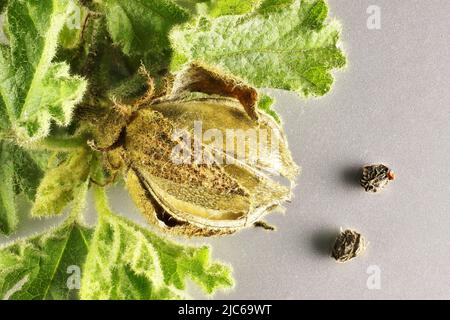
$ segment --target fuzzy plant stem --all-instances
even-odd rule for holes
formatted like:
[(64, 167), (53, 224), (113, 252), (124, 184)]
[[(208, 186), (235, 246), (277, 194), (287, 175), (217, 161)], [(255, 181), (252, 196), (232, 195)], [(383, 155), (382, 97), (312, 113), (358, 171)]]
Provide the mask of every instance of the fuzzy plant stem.
[(75, 149), (83, 148), (87, 146), (87, 139), (83, 135), (79, 137), (48, 137), (40, 141), (38, 145), (36, 145), (37, 148), (41, 148), (53, 151), (69, 151)]
[(76, 221), (82, 224), (84, 224), (84, 210), (86, 206), (86, 199), (89, 188), (89, 180), (88, 180), (77, 190), (77, 194), (75, 198), (76, 199), (73, 203), (73, 205), (70, 212), (69, 219), (72, 219), (72, 221)]
[(99, 217), (106, 216), (111, 214), (111, 210), (109, 206), (108, 198), (106, 193), (105, 188), (98, 186), (93, 185), (95, 204), (96, 210), (99, 215)]

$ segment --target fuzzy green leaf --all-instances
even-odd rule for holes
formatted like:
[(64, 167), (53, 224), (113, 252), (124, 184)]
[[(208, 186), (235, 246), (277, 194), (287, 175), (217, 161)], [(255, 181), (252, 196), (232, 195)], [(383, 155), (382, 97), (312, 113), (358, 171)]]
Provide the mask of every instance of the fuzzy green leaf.
[(59, 125), (66, 125), (70, 122), (74, 106), (81, 100), (87, 84), (83, 79), (69, 75), (69, 67), (64, 63), (52, 63), (56, 51), (59, 34), (66, 20), (72, 9), (73, 2), (64, 0), (10, 0), (6, 12), (8, 21), (7, 28), (10, 46), (1, 46), (0, 55), (0, 108), (4, 115), (1, 122), (3, 129), (6, 121), (18, 138), (24, 141), (32, 141), (46, 136), (49, 132), (52, 119)]
[(260, 11), (243, 16), (223, 16), (215, 19), (199, 18), (195, 24), (188, 24), (175, 28), (171, 34), (171, 40), (176, 52), (171, 68), (177, 70), (181, 63), (191, 60), (195, 60), (214, 65), (241, 77), (256, 86), (293, 90), (306, 97), (313, 96), (322, 96), (329, 91), (333, 82), (332, 69), (344, 67), (346, 61), (345, 56), (337, 45), (341, 27), (336, 21), (326, 22), (328, 7), (324, 0), (297, 0), (288, 6), (282, 6), (278, 10), (267, 7)]
[(0, 250), (0, 298), (17, 300), (28, 299), (75, 299), (78, 295), (77, 284), (78, 268), (81, 268), (86, 256), (91, 233), (89, 229), (73, 221), (47, 233), (27, 240), (21, 240)]
[(0, 14), (4, 12), (3, 11), (7, 4), (7, 0), (0, 0)]
[[(101, 98), (99, 99), (109, 98), (108, 91), (123, 82), (128, 82), (128, 80), (136, 71), (141, 63), (141, 58), (136, 58), (137, 61), (125, 55), (118, 46), (113, 44), (108, 32), (104, 15), (91, 16), (83, 24), (83, 28), (82, 37), (75, 32), (66, 33), (64, 28), (61, 34), (61, 42), (63, 46), (60, 47), (56, 57), (57, 61), (69, 61), (73, 72), (84, 76), (89, 81), (89, 85), (85, 100), (88, 104), (93, 99)], [(80, 9), (83, 15), (84, 10)]]
[(208, 4), (208, 14), (213, 17), (217, 17), (225, 15), (234, 15), (245, 14), (251, 12), (260, 2), (260, 0), (210, 0)]
[(252, 12), (261, 2), (261, 0), (175, 0), (176, 3), (186, 9), (194, 15), (208, 15), (212, 17), (216, 17), (224, 15), (233, 15), (244, 14)]
[(156, 56), (163, 54), (168, 47), (169, 42), (167, 36), (173, 25), (187, 21), (189, 14), (182, 8), (169, 0), (136, 0), (132, 1), (110, 0), (105, 0), (101, 2), (101, 6), (106, 15), (108, 29), (114, 42), (120, 46), (126, 55), (144, 55), (150, 52)]
[[(147, 84), (138, 73), (138, 69), (142, 64), (151, 73), (158, 85), (162, 75), (166, 74), (172, 53), (168, 36), (169, 32), (173, 26), (187, 21), (190, 17), (188, 10), (178, 5), (171, 0), (138, 0), (132, 1), (107, 0), (95, 2), (95, 10), (101, 12), (103, 16), (90, 21), (87, 28), (88, 34), (91, 32), (93, 40), (87, 43), (85, 47), (93, 46), (95, 54), (88, 57), (88, 71), (86, 75), (94, 85), (89, 88), (101, 88), (92, 95), (110, 98), (113, 96), (121, 101), (132, 100), (144, 93)], [(86, 63), (75, 61), (75, 69)]]
[(46, 162), (48, 156), (46, 153), (40, 152), (27, 151), (19, 147), (15, 146), (13, 150), (15, 177), (16, 194), (23, 193), (29, 200), (34, 201), (38, 187), (44, 175), (43, 168)]
[(209, 0), (173, 0), (176, 4), (182, 7), (192, 14), (193, 15), (195, 15), (199, 13), (199, 8), (203, 7), (205, 5), (211, 1)]
[(84, 30), (84, 24), (87, 20), (88, 13), (88, 9), (74, 1), (74, 5), (72, 7), (70, 11), (63, 27), (61, 30), (59, 37), (59, 45), (67, 49), (71, 49), (75, 48), (80, 44), (83, 34), (87, 30)]
[(101, 214), (86, 261), (80, 294), (82, 299), (174, 299), (187, 297), (181, 290), (185, 289), (186, 278), (190, 278), (195, 282), (207, 293), (212, 293), (220, 287), (230, 287), (232, 283), (231, 272), (229, 268), (219, 263), (210, 263), (210, 252), (208, 247), (197, 248), (178, 245), (167, 239), (163, 239), (131, 222), (113, 214), (104, 206), (98, 210)]
[(261, 13), (266, 12), (272, 12), (282, 10), (289, 6), (293, 4), (295, 0), (263, 0), (260, 4), (257, 10), (257, 11)]
[(85, 206), (88, 183), (85, 183), (83, 187), (79, 188), (70, 216), (62, 225), (43, 234), (13, 243), (0, 249), (0, 299), (55, 299), (59, 300), (66, 299), (78, 299), (81, 279), (81, 270), (86, 257), (92, 233), (90, 229), (82, 225), (79, 218)]
[(275, 102), (275, 100), (269, 96), (264, 94), (259, 99), (258, 104), (258, 108), (263, 111), (267, 114), (270, 115), (279, 125), (281, 122), (281, 120), (279, 116), (272, 108), (272, 106)]
[(0, 181), (1, 179), (0, 188), (0, 232), (7, 234), (12, 233), (16, 228), (18, 221), (16, 213), (14, 181), (14, 159), (13, 159), (10, 145), (4, 142), (0, 142)]
[[(45, 156), (39, 152), (30, 152), (9, 142), (4, 141), (0, 141), (0, 159), (1, 163), (0, 170), (0, 179), (2, 183), (0, 187), (0, 232), (6, 234), (10, 234), (15, 231), (18, 221), (16, 213), (16, 195), (22, 193), (26, 195), (29, 200), (34, 200), (37, 188), (43, 176), (42, 165), (44, 164), (38, 162), (45, 162)], [(42, 156), (42, 159), (37, 159)]]
[(73, 200), (77, 194), (78, 190), (84, 186), (89, 178), (91, 154), (87, 151), (83, 149), (76, 151), (70, 155), (67, 160), (51, 170), (47, 171), (37, 191), (36, 198), (31, 211), (32, 216), (37, 217), (51, 216), (61, 214), (64, 208)]

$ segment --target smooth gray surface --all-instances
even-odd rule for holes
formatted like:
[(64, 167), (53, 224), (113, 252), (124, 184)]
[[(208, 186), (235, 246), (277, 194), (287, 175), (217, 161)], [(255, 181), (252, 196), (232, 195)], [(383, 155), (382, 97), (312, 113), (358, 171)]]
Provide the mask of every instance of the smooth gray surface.
[[(273, 215), (268, 220), (279, 228), (277, 233), (269, 233), (259, 230), (248, 230), (232, 237), (211, 239), (206, 241), (214, 246), (214, 257), (233, 264), (237, 284), (234, 290), (215, 297), (229, 299), (341, 299), (352, 298), (375, 299), (450, 298), (450, 89), (450, 0), (421, 1), (346, 1), (330, 0), (330, 15), (343, 23), (343, 43), (349, 62), (347, 70), (336, 73), (336, 84), (329, 95), (319, 100), (301, 101), (294, 95), (277, 91), (277, 108), (283, 117), (294, 157), (303, 170), (292, 202), (284, 215)], [(328, 255), (329, 240), (341, 226), (357, 228), (366, 236), (370, 243), (365, 256), (345, 265), (336, 264)], [(381, 195), (366, 194), (358, 185), (356, 174), (360, 165), (381, 162), (391, 165), (398, 177)], [(125, 193), (118, 188), (110, 193), (114, 208), (142, 221)], [(368, 5), (377, 5), (381, 7), (382, 30), (367, 30)], [(377, 265), (381, 272), (381, 290), (369, 290), (366, 284), (368, 278), (367, 267)], [(49, 222), (35, 221), (32, 226), (24, 223), (19, 235), (44, 229)]]

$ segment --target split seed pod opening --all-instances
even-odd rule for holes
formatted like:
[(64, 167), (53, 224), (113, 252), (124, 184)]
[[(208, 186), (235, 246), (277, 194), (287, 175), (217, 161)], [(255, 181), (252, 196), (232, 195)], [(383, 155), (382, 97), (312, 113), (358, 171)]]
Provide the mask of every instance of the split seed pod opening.
[[(300, 171), (292, 159), (285, 136), (280, 126), (268, 115), (256, 109), (257, 91), (239, 80), (198, 64), (191, 64), (176, 76), (172, 91), (164, 97), (150, 102), (135, 112), (125, 128), (122, 155), (127, 166), (126, 181), (128, 189), (135, 203), (151, 222), (177, 234), (205, 236), (229, 234), (252, 225), (272, 210), (280, 207), (291, 198), (295, 178)], [(284, 177), (286, 183), (281, 183), (279, 177)]]

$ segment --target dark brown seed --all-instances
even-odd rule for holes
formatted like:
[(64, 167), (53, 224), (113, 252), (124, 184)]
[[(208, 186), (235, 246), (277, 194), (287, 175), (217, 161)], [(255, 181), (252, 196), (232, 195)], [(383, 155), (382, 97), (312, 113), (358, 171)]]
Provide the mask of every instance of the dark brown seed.
[(339, 263), (344, 263), (358, 256), (364, 252), (366, 247), (365, 240), (363, 236), (357, 232), (353, 230), (347, 229), (339, 234), (334, 244), (331, 256)]
[(386, 166), (382, 164), (375, 165), (370, 165), (363, 167), (362, 174), (360, 181), (361, 186), (365, 189), (366, 192), (373, 192), (375, 193), (380, 191), (387, 185), (389, 181), (394, 180), (395, 178), (394, 172)]

